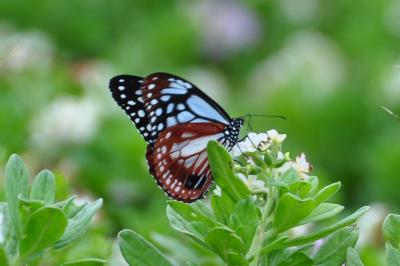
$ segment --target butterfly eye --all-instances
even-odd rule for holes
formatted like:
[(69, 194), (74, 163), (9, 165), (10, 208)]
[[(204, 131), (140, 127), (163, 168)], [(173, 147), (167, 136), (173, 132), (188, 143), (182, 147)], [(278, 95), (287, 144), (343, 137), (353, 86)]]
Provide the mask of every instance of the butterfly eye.
[(211, 140), (217, 140), (228, 149), (232, 148), (237, 142), (239, 131), (244, 122), (240, 119), (233, 119), (213, 100), (191, 83), (179, 77), (165, 73), (154, 73), (144, 78), (127, 75), (122, 75), (112, 78), (109, 85), (113, 98), (129, 117), (143, 137), (148, 143), (146, 155), (150, 171), (162, 189), (172, 198), (186, 202), (192, 202), (203, 196), (208, 189), (212, 181), (206, 150), (207, 143)]

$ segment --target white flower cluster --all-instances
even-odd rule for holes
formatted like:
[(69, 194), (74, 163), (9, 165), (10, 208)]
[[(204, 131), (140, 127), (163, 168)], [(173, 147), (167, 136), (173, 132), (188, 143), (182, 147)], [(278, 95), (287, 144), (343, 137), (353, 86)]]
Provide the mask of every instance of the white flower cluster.
[(39, 117), (33, 121), (32, 128), (32, 136), (31, 136), (33, 143), (40, 147), (52, 147), (64, 144), (78, 144), (85, 143), (93, 137), (97, 131), (100, 113), (100, 108), (97, 103), (89, 98), (84, 98), (62, 97), (45, 107)]
[(297, 172), (298, 176), (303, 179), (307, 179), (309, 177), (308, 174), (309, 173), (310, 173), (312, 169), (312, 165), (308, 162), (307, 163), (306, 157), (304, 153), (301, 153), (301, 155), (296, 157), (295, 161), (290, 161), (286, 163), (280, 168), (280, 172), (283, 173), (292, 168)]
[[(286, 139), (286, 134), (279, 134), (275, 129), (271, 129), (265, 133), (252, 133), (254, 132), (249, 133), (245, 139), (234, 146), (231, 153), (233, 157), (237, 157), (243, 154), (243, 153), (247, 153), (254, 152), (258, 150), (265, 150), (269, 148), (273, 144), (280, 144)], [(283, 153), (282, 156), (283, 159)]]
[[(264, 133), (249, 133), (245, 139), (237, 144), (232, 150), (231, 153), (234, 158), (238, 158), (243, 155), (246, 157), (252, 153), (256, 152), (269, 153), (275, 148), (275, 160), (282, 161), (283, 165), (277, 168), (277, 172), (281, 175), (290, 169), (294, 169), (300, 178), (304, 179), (308, 179), (308, 173), (312, 170), (312, 166), (307, 161), (304, 153), (297, 157), (296, 157), (295, 161), (290, 161), (288, 154), (283, 154), (280, 148), (280, 146), (286, 138), (286, 134), (280, 134), (274, 128)], [(257, 175), (246, 175), (239, 173), (238, 176), (253, 192), (263, 192), (267, 191), (264, 181), (257, 179)], [(248, 165), (255, 165), (250, 156), (248, 160)]]

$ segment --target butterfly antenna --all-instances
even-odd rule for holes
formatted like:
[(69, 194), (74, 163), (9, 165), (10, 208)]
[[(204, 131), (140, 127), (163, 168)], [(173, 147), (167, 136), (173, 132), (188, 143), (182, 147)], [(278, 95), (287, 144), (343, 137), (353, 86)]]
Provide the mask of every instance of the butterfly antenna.
[(245, 115), (239, 118), (251, 117), (249, 118), (254, 117), (265, 117), (280, 118), (286, 120), (287, 120), (287, 118), (283, 116), (279, 115), (272, 115), (256, 114), (249, 114)]

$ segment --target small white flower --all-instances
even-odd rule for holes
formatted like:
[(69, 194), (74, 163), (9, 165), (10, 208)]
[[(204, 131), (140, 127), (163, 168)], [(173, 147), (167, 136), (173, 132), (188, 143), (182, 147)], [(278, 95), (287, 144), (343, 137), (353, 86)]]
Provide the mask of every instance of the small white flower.
[[(232, 156), (237, 157), (244, 153), (254, 152), (258, 150), (264, 151), (270, 148), (274, 144), (281, 144), (285, 139), (287, 134), (282, 134), (278, 133), (275, 129), (271, 129), (265, 133), (254, 133), (252, 132), (248, 134), (244, 140), (236, 144), (233, 148), (231, 152)], [(277, 156), (283, 157), (283, 153)]]
[(304, 153), (301, 153), (301, 155), (296, 157), (296, 161), (290, 161), (286, 163), (280, 168), (277, 170), (282, 174), (292, 168), (296, 171), (299, 177), (303, 179), (307, 179), (308, 177), (307, 173), (308, 174), (312, 169), (312, 165), (308, 162), (307, 163), (306, 157)]
[(221, 196), (222, 195), (222, 191), (220, 187), (217, 185), (215, 189), (214, 188), (213, 193), (217, 195), (217, 196)]
[(274, 129), (270, 129), (272, 130), (268, 130), (267, 133), (269, 140), (271, 140), (272, 143), (277, 144), (281, 144), (286, 138), (286, 134), (280, 134)]
[(240, 173), (239, 172), (238, 176), (246, 185), (250, 190), (255, 191), (267, 191), (267, 189), (265, 186), (265, 182), (256, 178), (258, 177), (255, 175), (250, 175), (247, 177), (244, 175)]
[(268, 142), (268, 135), (265, 133), (259, 133), (259, 134), (251, 132), (247, 136), (244, 140), (236, 144), (233, 148), (231, 152), (234, 157), (237, 157), (244, 153), (248, 153), (256, 151), (260, 145)]
[(307, 161), (304, 153), (301, 153), (301, 155), (297, 157), (296, 156), (296, 161), (294, 165), (295, 170), (299, 173), (309, 173), (312, 169), (312, 165), (309, 163)]
[(247, 184), (246, 184), (251, 190), (255, 191), (266, 190), (265, 183), (264, 181), (257, 179), (257, 176), (253, 175), (249, 175), (248, 179), (247, 180)]

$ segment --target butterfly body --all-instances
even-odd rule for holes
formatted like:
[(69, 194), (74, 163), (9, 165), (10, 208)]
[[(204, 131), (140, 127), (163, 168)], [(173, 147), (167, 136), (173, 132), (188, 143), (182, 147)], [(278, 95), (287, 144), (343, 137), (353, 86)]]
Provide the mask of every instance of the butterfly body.
[(161, 188), (172, 198), (186, 202), (193, 202), (202, 196), (208, 189), (212, 182), (212, 176), (208, 162), (206, 148), (208, 141), (217, 140), (229, 150), (237, 143), (240, 129), (244, 123), (242, 118), (232, 118), (215, 102), (190, 82), (176, 76), (165, 73), (154, 73), (144, 78), (127, 75), (122, 75), (111, 78), (109, 86), (113, 97), (134, 123), (139, 132), (148, 143), (146, 157), (149, 166), (149, 170)]

